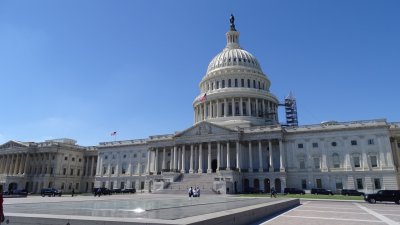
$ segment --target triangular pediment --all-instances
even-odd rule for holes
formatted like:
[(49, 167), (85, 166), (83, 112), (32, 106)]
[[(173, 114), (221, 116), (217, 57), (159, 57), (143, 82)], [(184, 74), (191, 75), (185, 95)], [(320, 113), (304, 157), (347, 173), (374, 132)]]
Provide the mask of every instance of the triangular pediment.
[(0, 144), (0, 149), (12, 148), (17, 147), (28, 147), (28, 145), (24, 143), (16, 141), (10, 140), (12, 141), (9, 141), (1, 145)]
[(175, 137), (195, 136), (208, 135), (223, 134), (227, 134), (234, 133), (237, 131), (228, 128), (211, 123), (203, 121), (183, 131), (176, 134)]

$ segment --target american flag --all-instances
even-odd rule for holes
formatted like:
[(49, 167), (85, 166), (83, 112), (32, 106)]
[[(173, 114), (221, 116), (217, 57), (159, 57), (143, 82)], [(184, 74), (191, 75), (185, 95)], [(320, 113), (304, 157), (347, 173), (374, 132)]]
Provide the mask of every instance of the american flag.
[(206, 101), (207, 97), (206, 93), (204, 93), (204, 95), (199, 98), (199, 101), (204, 102)]
[(114, 136), (118, 133), (115, 131), (111, 133), (111, 136)]

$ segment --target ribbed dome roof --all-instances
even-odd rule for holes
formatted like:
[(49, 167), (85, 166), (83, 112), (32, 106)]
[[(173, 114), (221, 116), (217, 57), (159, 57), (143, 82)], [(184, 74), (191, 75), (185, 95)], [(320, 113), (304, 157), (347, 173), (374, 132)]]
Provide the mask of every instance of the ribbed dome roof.
[(240, 48), (225, 48), (224, 50), (213, 58), (208, 67), (207, 73), (208, 73), (216, 69), (224, 68), (233, 66), (237, 67), (238, 66), (249, 67), (253, 69), (259, 70), (259, 72), (262, 72), (261, 68), (256, 58), (250, 53)]

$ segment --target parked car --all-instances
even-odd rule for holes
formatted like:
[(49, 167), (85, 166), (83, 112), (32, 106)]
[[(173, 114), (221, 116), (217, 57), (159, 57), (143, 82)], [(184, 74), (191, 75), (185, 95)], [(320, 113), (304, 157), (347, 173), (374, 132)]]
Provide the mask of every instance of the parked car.
[(100, 194), (103, 195), (112, 195), (112, 191), (109, 189), (105, 188), (95, 188), (94, 187), (93, 192), (96, 196), (98, 194), (98, 190), (100, 189)]
[(301, 189), (297, 188), (285, 188), (284, 190), (284, 194), (303, 194), (304, 196), (305, 192), (305, 191)]
[(364, 192), (360, 192), (356, 190), (352, 189), (342, 189), (341, 192), (342, 195), (351, 196), (363, 196), (365, 195)]
[(397, 204), (400, 204), (400, 190), (381, 190), (374, 194), (369, 194), (365, 195), (364, 199), (370, 203), (376, 203), (377, 201), (381, 202), (385, 201), (394, 202)]
[(9, 194), (14, 195), (26, 197), (28, 195), (28, 191), (25, 189), (19, 189), (11, 191), (11, 193)]
[(112, 193), (121, 193), (121, 189), (120, 188), (116, 188), (112, 190)]
[(54, 196), (52, 197), (57, 196), (61, 197), (62, 195), (62, 191), (59, 190), (54, 188), (45, 188), (41, 190), (41, 193), (42, 197), (49, 196), (49, 197)]
[(322, 188), (312, 188), (311, 190), (311, 194), (315, 194), (320, 195), (318, 194), (329, 195), (334, 195), (332, 191), (331, 190), (327, 190)]
[(122, 189), (121, 192), (124, 193), (136, 193), (136, 189), (132, 188), (125, 188), (127, 189)]

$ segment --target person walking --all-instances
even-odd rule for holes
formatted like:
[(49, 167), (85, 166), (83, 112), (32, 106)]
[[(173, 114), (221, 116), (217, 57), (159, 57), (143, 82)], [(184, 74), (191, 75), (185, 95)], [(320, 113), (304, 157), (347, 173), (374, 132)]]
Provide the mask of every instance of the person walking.
[(200, 188), (198, 187), (196, 188), (197, 196), (198, 197), (200, 197)]
[(4, 222), (5, 218), (3, 210), (3, 187), (4, 186), (0, 185), (0, 223)]
[(276, 198), (276, 192), (274, 187), (272, 187), (271, 190), (271, 197), (270, 195), (271, 198), (274, 197)]
[(188, 191), (189, 198), (190, 200), (193, 195), (193, 189), (191, 186), (188, 190)]
[(74, 197), (75, 192), (73, 188), (72, 190), (71, 195), (71, 197)]

